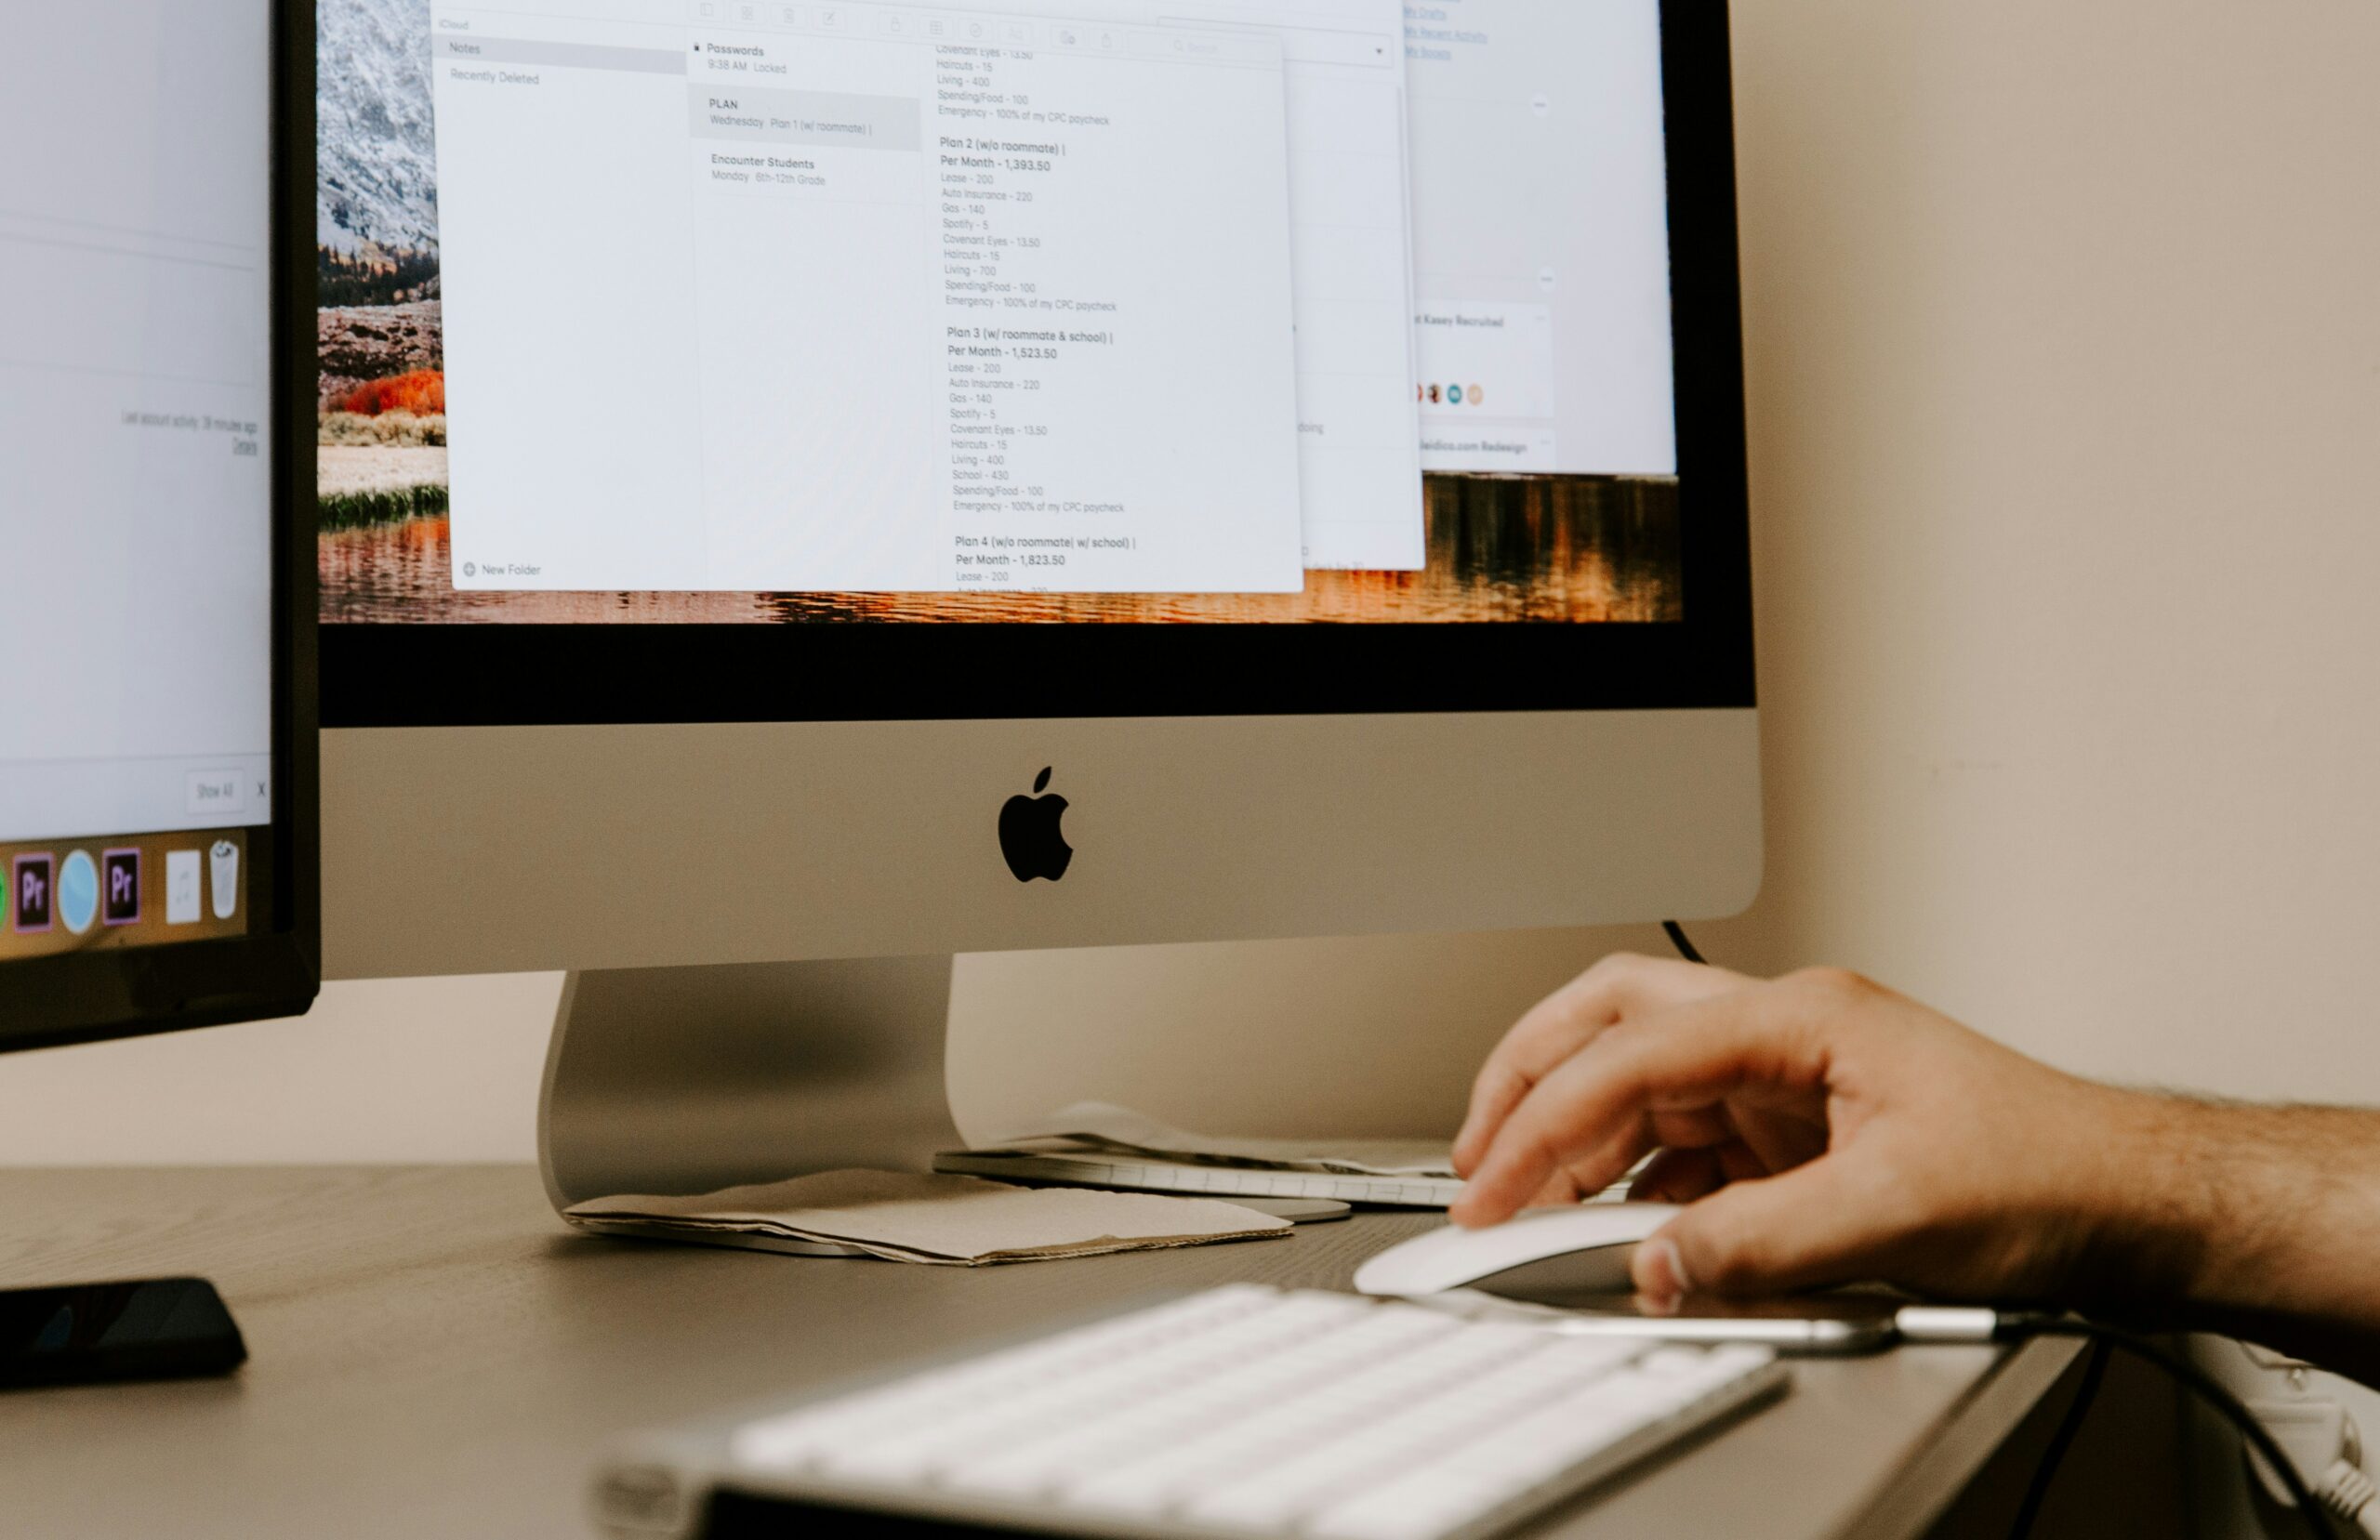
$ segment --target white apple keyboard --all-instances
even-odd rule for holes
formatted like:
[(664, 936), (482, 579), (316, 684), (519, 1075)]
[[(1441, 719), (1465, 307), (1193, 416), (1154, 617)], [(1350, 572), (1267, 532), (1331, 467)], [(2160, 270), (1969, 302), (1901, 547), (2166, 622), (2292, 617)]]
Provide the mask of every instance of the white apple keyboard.
[(1314, 1540), (1478, 1540), (1532, 1516), (1713, 1421), (1782, 1392), (1787, 1372), (1767, 1348), (1567, 1337), (1531, 1325), (1471, 1320), (1406, 1303), (1239, 1283), (871, 1386), (641, 1440), (602, 1467), (594, 1508), (610, 1532), (628, 1540), (770, 1532), (800, 1519), (872, 1515), (1047, 1533), (1189, 1540), (1310, 1537)]

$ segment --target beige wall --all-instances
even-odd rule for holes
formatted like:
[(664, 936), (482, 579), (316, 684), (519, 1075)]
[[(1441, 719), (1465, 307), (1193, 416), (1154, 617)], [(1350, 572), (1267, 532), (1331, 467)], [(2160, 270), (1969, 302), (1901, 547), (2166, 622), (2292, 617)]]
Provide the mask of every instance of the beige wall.
[(0, 1165), (180, 1163), (479, 1161), (534, 1159), (536, 1099), (546, 1035), (558, 994), (558, 974), (331, 985), (307, 1018), (0, 1058)]
[(2328, 0), (1893, 5), (1881, 0), (1752, 0), (1739, 7), (1741, 147), (1762, 659), (1773, 831), (1770, 887), (1753, 917), (1710, 933), (1717, 951), (1773, 967), (1818, 956), (1876, 970), (2032, 1050), (2094, 1072), (2253, 1094), (2380, 1098), (2370, 941), (2380, 913), (2380, 7)]
[[(1714, 956), (1770, 969), (1818, 957), (1851, 963), (1936, 999), (2010, 1041), (2084, 1070), (2249, 1094), (2380, 1099), (2369, 938), (2380, 912), (2380, 10), (2365, 0), (2011, 0), (1964, 7), (1857, 0), (1739, 0), (1737, 21), (1758, 579), (1771, 833), (1769, 886), (1752, 915), (1702, 931)], [(1517, 1004), (1616, 939), (1579, 934), (970, 961), (955, 1046), (965, 1112), (988, 1118), (1043, 1097), (1106, 1089), (1186, 1118), (1346, 1128), (1450, 1118), (1463, 1067)], [(551, 978), (333, 986), (314, 1020), (0, 1060), (0, 1161), (525, 1157)]]

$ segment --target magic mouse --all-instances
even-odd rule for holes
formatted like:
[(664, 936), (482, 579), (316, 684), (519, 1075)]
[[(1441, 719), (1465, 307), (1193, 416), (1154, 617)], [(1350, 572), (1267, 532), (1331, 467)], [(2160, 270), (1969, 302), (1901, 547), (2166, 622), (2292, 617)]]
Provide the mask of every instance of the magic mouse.
[(1527, 1211), (1505, 1223), (1474, 1231), (1449, 1225), (1395, 1245), (1367, 1261), (1355, 1273), (1355, 1288), (1368, 1295), (1411, 1296), (1468, 1287), (1516, 1298), (1554, 1302), (1569, 1295), (1630, 1292), (1630, 1266), (1634, 1247), (1682, 1210), (1678, 1205), (1648, 1203), (1597, 1203)]

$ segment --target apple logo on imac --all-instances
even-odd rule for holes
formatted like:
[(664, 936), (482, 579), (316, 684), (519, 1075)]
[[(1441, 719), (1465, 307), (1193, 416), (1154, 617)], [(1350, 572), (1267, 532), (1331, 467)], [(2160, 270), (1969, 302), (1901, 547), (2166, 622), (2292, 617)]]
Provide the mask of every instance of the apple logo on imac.
[[(1056, 882), (1064, 876), (1075, 853), (1063, 836), (1061, 822), (1069, 803), (1061, 795), (1019, 795), (1011, 797), (1002, 808), (998, 822), (999, 843), (1008, 866), (1018, 881), (1024, 884), (1038, 878)], [(1045, 768), (1034, 783), (1034, 794), (1045, 793), (1051, 778), (1053, 768)]]

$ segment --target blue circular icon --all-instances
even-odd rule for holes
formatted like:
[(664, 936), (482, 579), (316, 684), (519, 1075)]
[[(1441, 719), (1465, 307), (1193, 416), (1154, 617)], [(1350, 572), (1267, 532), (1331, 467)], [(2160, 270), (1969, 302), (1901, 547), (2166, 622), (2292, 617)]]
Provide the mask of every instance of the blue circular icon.
[(81, 934), (88, 930), (96, 918), (99, 902), (99, 883), (95, 863), (87, 852), (77, 849), (69, 854), (60, 867), (57, 886), (57, 909), (60, 919), (72, 933)]
[(1459, 385), (1449, 385), (1447, 388), (1448, 399), (1451, 404), (1462, 404), (1464, 398), (1463, 388)]

